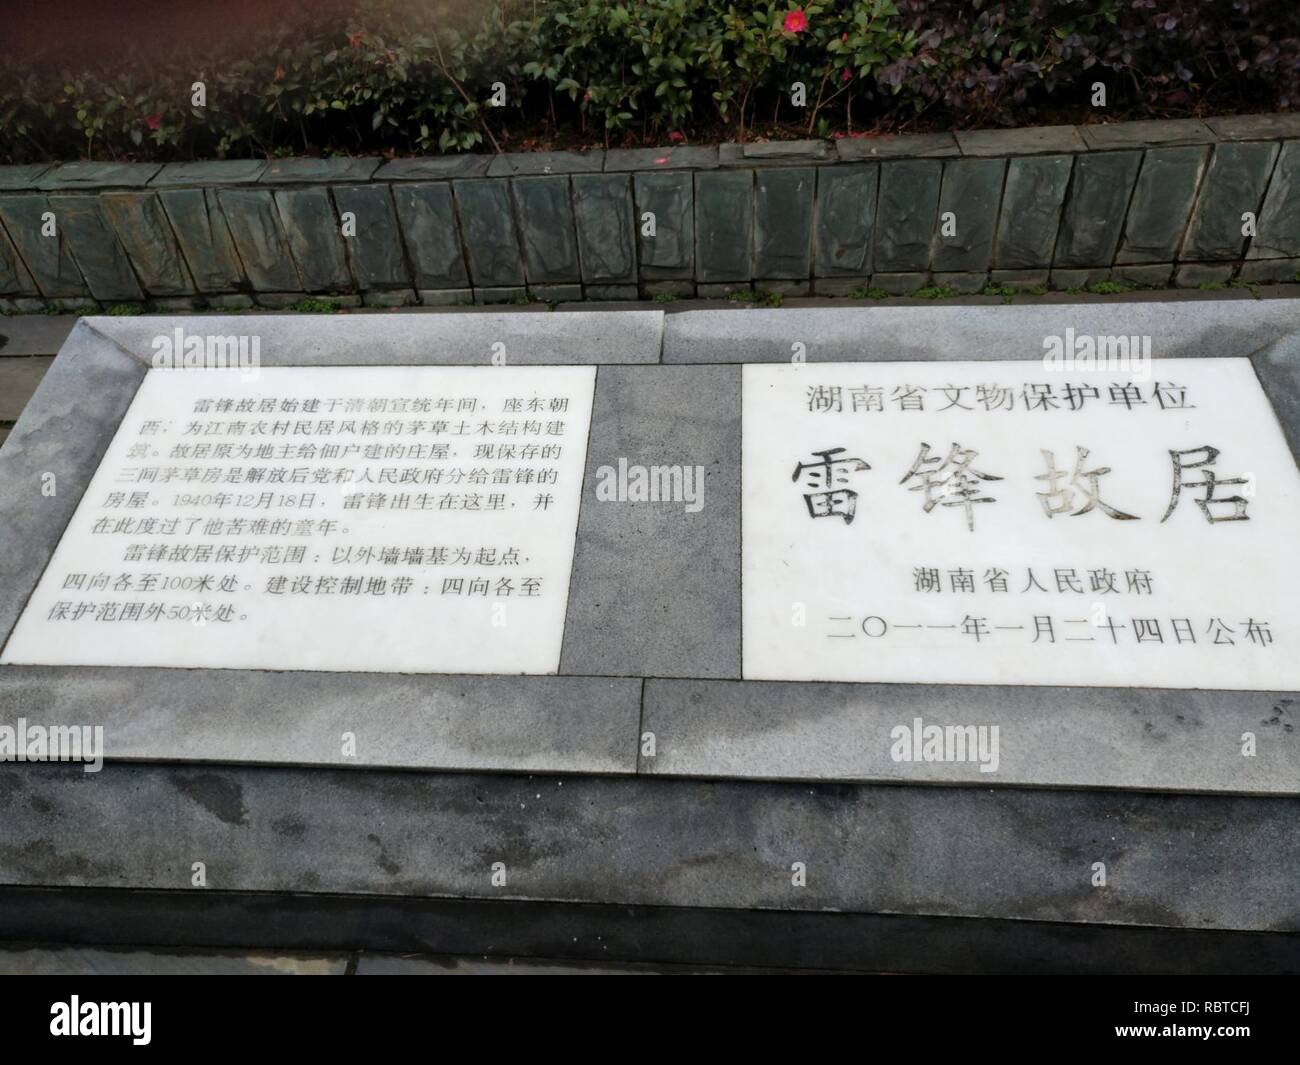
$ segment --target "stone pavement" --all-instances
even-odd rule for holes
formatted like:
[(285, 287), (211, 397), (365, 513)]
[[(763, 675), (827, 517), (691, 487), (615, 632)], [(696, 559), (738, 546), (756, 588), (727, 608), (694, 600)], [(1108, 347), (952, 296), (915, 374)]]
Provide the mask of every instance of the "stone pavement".
[[(335, 966), (356, 951), (647, 963), (915, 971), (1232, 971), (1300, 969), (1300, 769), (1292, 692), (934, 685), (804, 684), (741, 679), (740, 364), (788, 362), (792, 338), (806, 346), (809, 361), (1042, 359), (1041, 339), (1067, 321), (1081, 333), (1157, 336), (1159, 359), (1250, 359), (1293, 455), (1300, 450), (1300, 306), (1282, 289), (1265, 298), (1076, 301), (1064, 318), (1060, 301), (750, 310), (447, 312), (453, 314), (261, 317), (264, 365), (456, 365), (483, 361), (501, 336), (515, 364), (597, 364), (585, 500), (594, 496), (593, 466), (624, 456), (651, 462), (670, 455), (708, 469), (710, 506), (697, 516), (672, 507), (582, 507), (559, 676), (504, 677), (38, 666), (0, 666), (0, 719), (41, 707), (105, 722), (117, 742), (106, 771), (89, 782), (78, 767), (21, 765), (0, 776), (0, 941), (117, 944), (236, 951), (231, 966)], [(147, 365), (150, 337), (196, 319), (229, 332), (237, 319), (94, 318), (77, 325), (0, 454), (0, 488), (13, 500), (32, 470), (58, 468), (72, 489), (45, 509), (2, 509), (5, 634), (37, 578)], [(1060, 726), (1035, 732), (1032, 758), (996, 781), (971, 770), (941, 780), (842, 755), (870, 747), (884, 706), (904, 697), (923, 710)], [(323, 743), (361, 708), (376, 740), (346, 765)], [(1267, 750), (1246, 768), (1223, 760), (1206, 737), (1266, 733)], [(16, 366), (46, 354), (14, 317), (0, 323)], [(201, 854), (212, 876), (207, 890), (189, 889), (190, 863)], [(1111, 870), (1105, 891), (1088, 882), (1095, 860)], [(508, 887), (491, 879), (497, 862), (510, 867)], [(329, 956), (290, 963), (284, 957), (304, 950)], [(807, 883), (791, 883), (792, 863), (808, 869)], [(648, 731), (659, 737), (652, 755), (637, 742)], [(9, 379), (39, 376), (34, 361)]]

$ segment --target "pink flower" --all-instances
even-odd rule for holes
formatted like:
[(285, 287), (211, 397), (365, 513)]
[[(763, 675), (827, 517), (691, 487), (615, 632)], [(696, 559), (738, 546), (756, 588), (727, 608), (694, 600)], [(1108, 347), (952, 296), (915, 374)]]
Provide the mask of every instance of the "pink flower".
[(809, 24), (807, 16), (801, 8), (795, 8), (787, 13), (783, 22), (782, 29), (787, 32), (796, 33), (800, 33), (807, 29)]
[(144, 120), (147, 127), (151, 130), (158, 130), (164, 115), (161, 112), (145, 116)]
[(852, 80), (852, 74), (850, 69), (846, 68), (843, 72), (842, 76), (842, 80), (846, 82)]
[(685, 135), (679, 131), (669, 131), (668, 138), (671, 143), (681, 143), (685, 141)]

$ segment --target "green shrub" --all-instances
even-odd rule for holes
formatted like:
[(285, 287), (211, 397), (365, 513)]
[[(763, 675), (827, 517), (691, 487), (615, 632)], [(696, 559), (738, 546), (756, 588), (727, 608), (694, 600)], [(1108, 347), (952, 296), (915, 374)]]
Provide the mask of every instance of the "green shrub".
[[(1288, 109), (1300, 103), (1300, 5), (1293, 0), (1204, 0), (818, 0), (802, 4), (763, 0), (489, 0), (473, 7), (447, 0), (335, 0), (324, 6), (296, 0), (270, 26), (192, 45), (172, 41), (164, 51), (106, 41), (93, 59), (74, 61), (59, 46), (11, 49), (0, 67), (0, 158), (17, 161), (83, 157), (173, 159), (301, 154), (450, 152), (487, 148), (653, 143), (700, 137), (745, 139), (756, 129), (855, 137), (866, 127), (893, 128), (916, 119), (947, 125), (1006, 125), (1058, 120), (1061, 108), (1086, 110), (1093, 81), (1108, 86), (1107, 116)], [(206, 106), (192, 105), (192, 84), (206, 86)], [(792, 106), (794, 84), (805, 86), (806, 107)], [(492, 106), (496, 90), (505, 90), (504, 106)], [(128, 25), (119, 39), (135, 41)]]

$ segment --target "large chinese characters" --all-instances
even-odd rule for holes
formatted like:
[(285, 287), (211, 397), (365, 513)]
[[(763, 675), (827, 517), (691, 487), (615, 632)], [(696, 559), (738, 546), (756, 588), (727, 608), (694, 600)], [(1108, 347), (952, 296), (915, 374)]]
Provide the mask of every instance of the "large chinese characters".
[(1281, 689), (1297, 683), (1297, 559), (1287, 528), (1300, 527), (1300, 476), (1254, 373), (1245, 360), (1167, 360), (1144, 380), (1104, 371), (1053, 373), (1032, 362), (853, 364), (745, 367), (744, 565), (745, 673), (762, 678), (1168, 686)]

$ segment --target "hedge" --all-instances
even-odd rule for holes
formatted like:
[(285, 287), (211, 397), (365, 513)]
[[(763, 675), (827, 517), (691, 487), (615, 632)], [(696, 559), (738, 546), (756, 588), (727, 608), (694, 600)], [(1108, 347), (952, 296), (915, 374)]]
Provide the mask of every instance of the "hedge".
[[(0, 158), (12, 162), (78, 158), (185, 159), (345, 153), (400, 154), (587, 144), (616, 145), (806, 133), (824, 136), (880, 129), (1025, 125), (1076, 119), (1090, 110), (1094, 83), (1106, 86), (1108, 117), (1174, 116), (1256, 110), (1288, 110), (1300, 105), (1300, 4), (1295, 0), (973, 0), (830, 0), (804, 3), (703, 0), (487, 0), (465, 16), (466, 4), (438, 0), (355, 0), (338, 9), (309, 4), (288, 9), (273, 27), (159, 57), (138, 50), (67, 63), (56, 49), (8, 56), (0, 75)], [(792, 106), (791, 91), (801, 81), (807, 106)], [(203, 106), (194, 106), (196, 81), (203, 83)]]

